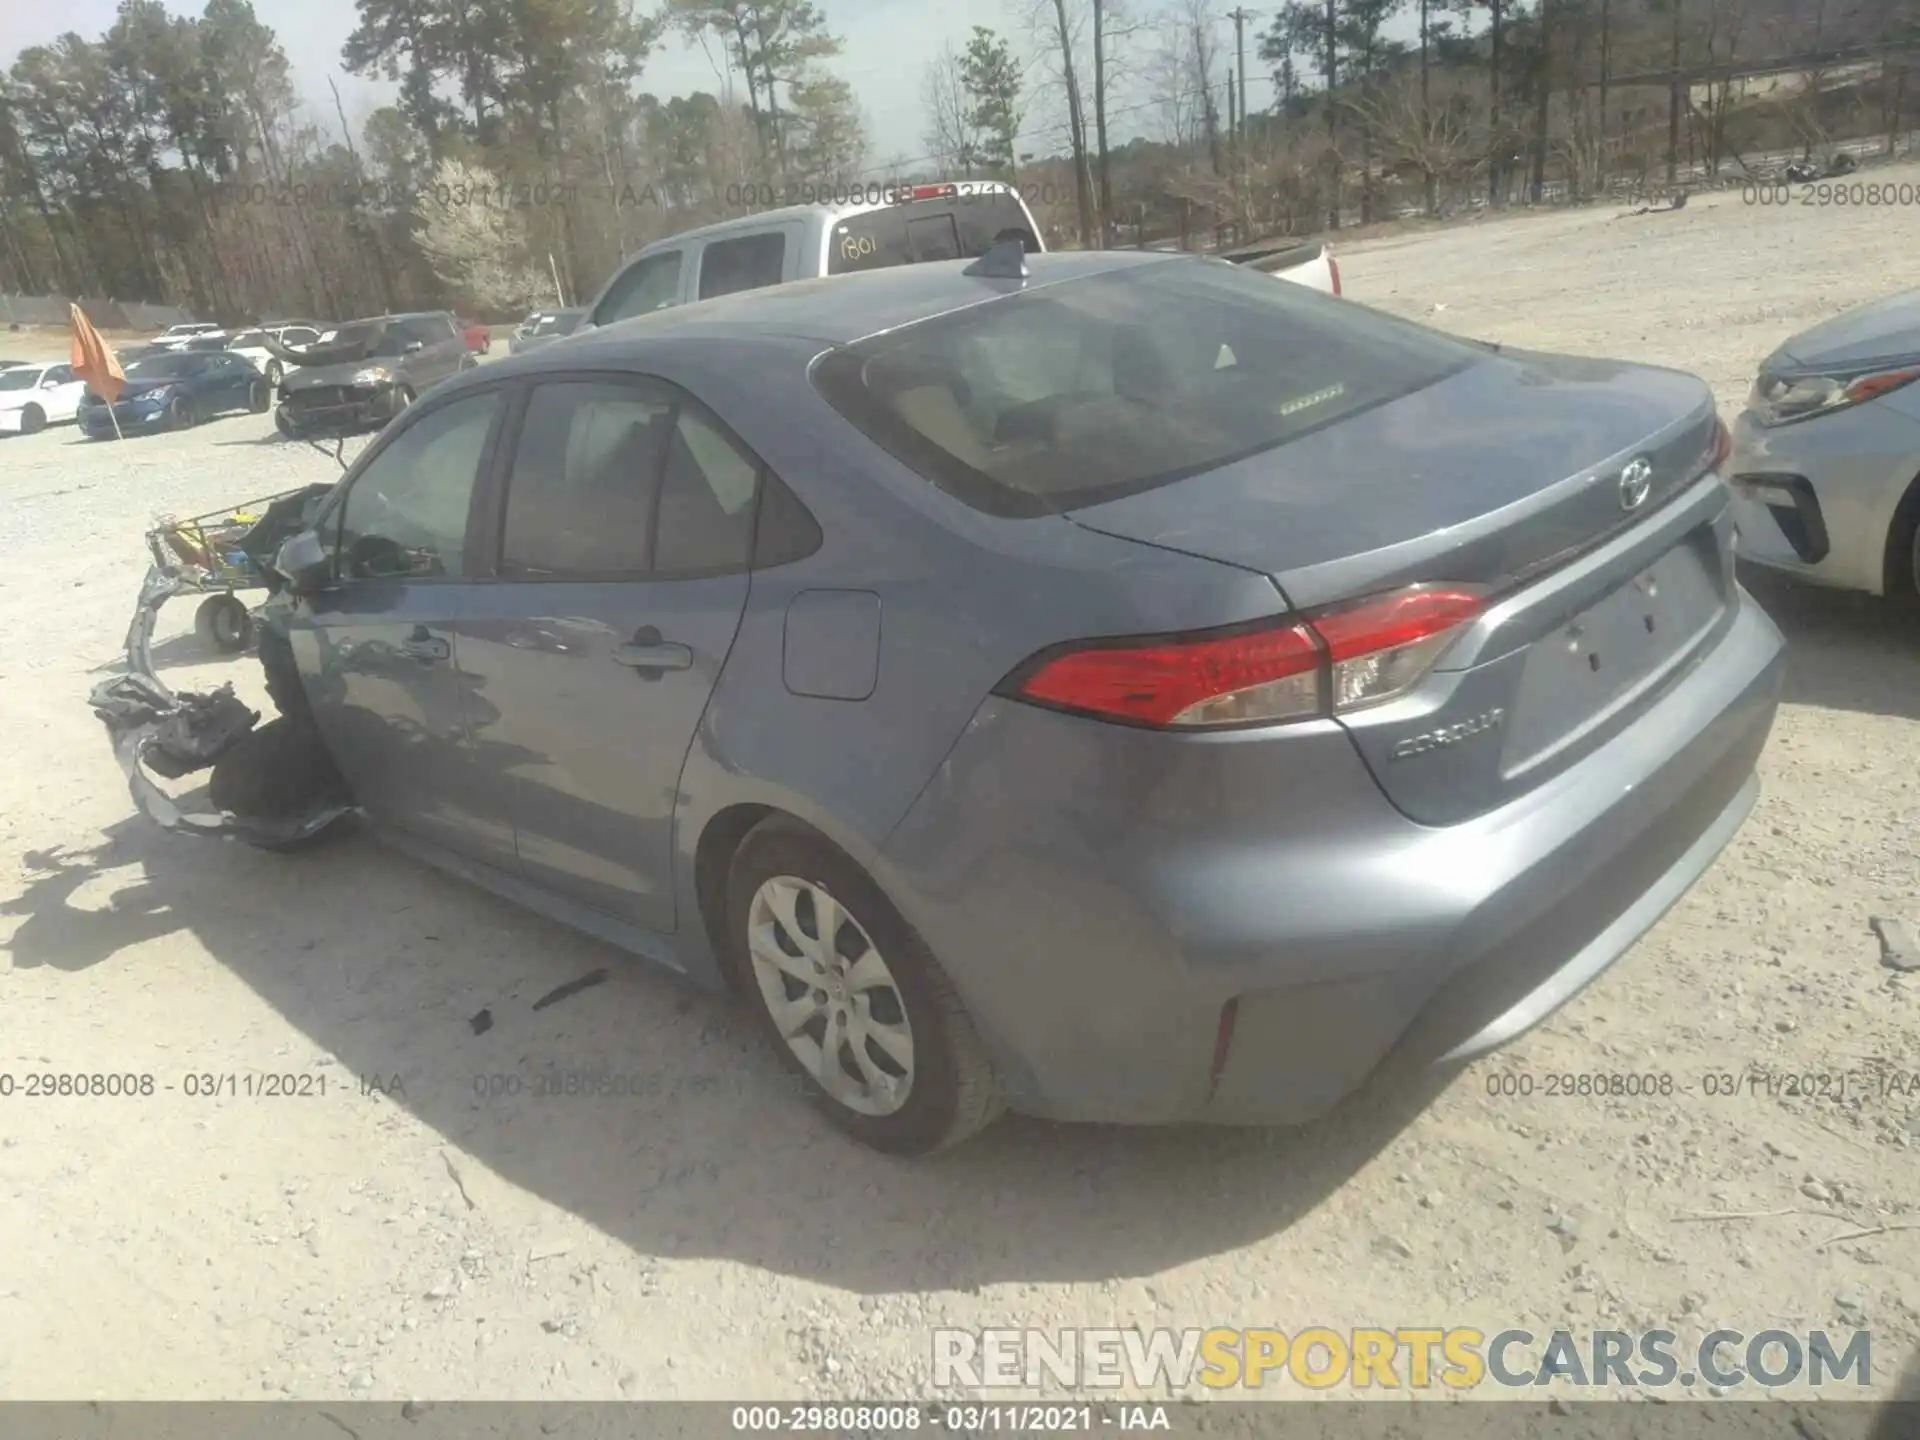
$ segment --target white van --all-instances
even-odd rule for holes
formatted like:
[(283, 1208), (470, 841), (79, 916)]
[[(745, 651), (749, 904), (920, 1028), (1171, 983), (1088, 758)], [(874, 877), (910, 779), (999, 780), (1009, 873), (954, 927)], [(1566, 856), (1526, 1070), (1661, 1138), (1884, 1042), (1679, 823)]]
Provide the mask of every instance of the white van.
[(1017, 237), (1031, 254), (1044, 251), (1039, 227), (1016, 188), (1003, 183), (964, 181), (902, 187), (854, 186), (852, 203), (790, 205), (695, 229), (654, 243), (623, 264), (594, 299), (576, 333), (668, 307), (777, 284), (933, 260), (980, 257), (996, 242)]

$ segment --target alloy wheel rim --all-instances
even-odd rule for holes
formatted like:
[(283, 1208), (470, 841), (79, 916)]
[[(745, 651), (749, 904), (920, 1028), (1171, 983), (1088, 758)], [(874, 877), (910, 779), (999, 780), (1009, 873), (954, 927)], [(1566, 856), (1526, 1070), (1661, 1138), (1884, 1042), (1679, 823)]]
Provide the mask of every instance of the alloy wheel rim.
[(877, 1117), (895, 1113), (908, 1102), (916, 1073), (914, 1038), (899, 985), (862, 923), (817, 882), (780, 874), (763, 882), (748, 907), (747, 946), (760, 996), (778, 1032), (798, 1061), (835, 1101), (858, 1114)]

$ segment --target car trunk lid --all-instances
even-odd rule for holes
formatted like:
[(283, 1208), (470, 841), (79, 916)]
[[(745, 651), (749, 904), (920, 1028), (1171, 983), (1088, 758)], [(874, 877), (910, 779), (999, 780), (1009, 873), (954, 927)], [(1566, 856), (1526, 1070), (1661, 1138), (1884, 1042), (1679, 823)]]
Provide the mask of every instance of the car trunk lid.
[(1422, 583), (1479, 588), (1488, 603), (1416, 687), (1392, 701), (1340, 717), (1387, 795), (1410, 817), (1428, 824), (1458, 823), (1539, 785), (1616, 734), (1651, 704), (1731, 620), (1735, 593), (1724, 487), (1704, 474), (1715, 458), (1720, 427), (1709, 390), (1690, 375), (1606, 362), (1501, 353), (1416, 392), (1262, 454), (1145, 492), (1070, 512), (1073, 521), (1101, 532), (1267, 573), (1293, 608), (1309, 611)]

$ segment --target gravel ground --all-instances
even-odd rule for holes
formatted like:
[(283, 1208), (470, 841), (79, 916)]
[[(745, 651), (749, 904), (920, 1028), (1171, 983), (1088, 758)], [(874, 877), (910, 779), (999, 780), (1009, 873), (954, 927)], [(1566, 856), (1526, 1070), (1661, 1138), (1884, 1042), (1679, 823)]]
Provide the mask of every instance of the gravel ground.
[[(183, 435), (89, 446), (64, 429), (0, 444), (0, 719), (15, 759), (0, 772), (0, 1070), (152, 1074), (151, 1097), (0, 1101), (0, 1398), (783, 1398), (929, 1394), (931, 1325), (1588, 1327), (1870, 1328), (1880, 1381), (1920, 1345), (1920, 1230), (1914, 1229), (1920, 1101), (1902, 1096), (1704, 1098), (1706, 1075), (1920, 1069), (1920, 981), (1881, 968), (1869, 918), (1920, 915), (1914, 768), (1920, 649), (1874, 602), (1755, 585), (1793, 642), (1787, 700), (1763, 764), (1765, 799), (1713, 871), (1625, 961), (1544, 1027), (1447, 1085), (1377, 1087), (1303, 1132), (1140, 1131), (1008, 1121), (960, 1152), (908, 1166), (855, 1150), (786, 1096), (739, 1014), (673, 980), (360, 839), (301, 858), (162, 836), (136, 817), (83, 697), (115, 656), (143, 565), (139, 534), (154, 512), (208, 509), (327, 475), (331, 461), (275, 439), (266, 417), (234, 417)], [(1909, 211), (1748, 207), (1732, 192), (1662, 217), (1595, 211), (1496, 221), (1352, 249), (1342, 262), (1353, 297), (1480, 337), (1692, 368), (1737, 407), (1757, 360), (1788, 334), (1854, 303), (1919, 282)], [(1584, 1071), (1667, 1072), (1681, 1089), (1666, 1098), (1493, 1098), (1489, 1078)], [(163, 615), (158, 657), (176, 687), (234, 681), (263, 706), (255, 665), (206, 657), (181, 600)], [(547, 1064), (638, 1076), (637, 1098), (482, 1098), (488, 1076), (530, 1077)], [(187, 1078), (266, 1072), (326, 1080), (325, 1095), (191, 1097)], [(612, 977), (586, 996), (535, 1012), (534, 999), (602, 966)]]

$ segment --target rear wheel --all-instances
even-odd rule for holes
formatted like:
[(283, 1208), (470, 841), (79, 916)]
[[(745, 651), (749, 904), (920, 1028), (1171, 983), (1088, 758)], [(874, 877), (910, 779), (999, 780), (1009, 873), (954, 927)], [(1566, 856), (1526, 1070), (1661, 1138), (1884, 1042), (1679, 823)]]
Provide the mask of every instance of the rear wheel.
[(872, 1149), (917, 1156), (956, 1144), (988, 1125), (1005, 1107), (989, 1061), (960, 998), (926, 945), (858, 865), (810, 829), (784, 817), (763, 822), (744, 839), (729, 871), (724, 964), (781, 1062), (837, 1126)]
[(268, 409), (271, 402), (271, 380), (260, 380), (252, 383), (249, 390), (248, 409), (250, 413), (263, 413)]
[(28, 435), (37, 433), (46, 426), (46, 416), (44, 410), (36, 404), (29, 404), (22, 410), (21, 425), (21, 432)]
[(222, 653), (237, 653), (246, 649), (252, 638), (253, 624), (247, 607), (232, 594), (208, 596), (197, 609), (195, 617), (196, 633), (204, 644)]
[(300, 438), (299, 432), (282, 408), (275, 412), (275, 423), (278, 433), (284, 438), (290, 440), (296, 440)]

